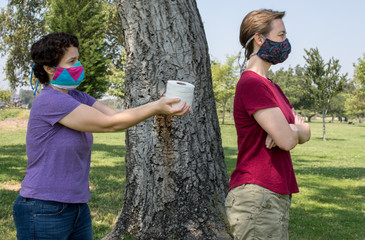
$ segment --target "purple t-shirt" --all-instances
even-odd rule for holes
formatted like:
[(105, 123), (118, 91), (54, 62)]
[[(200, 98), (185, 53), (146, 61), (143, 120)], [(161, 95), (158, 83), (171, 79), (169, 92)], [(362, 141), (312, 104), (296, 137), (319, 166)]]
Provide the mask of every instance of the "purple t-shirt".
[(46, 86), (35, 100), (32, 106), (29, 119), (26, 140), (26, 149), (28, 160), (27, 173), (22, 183), (22, 188), (19, 194), (26, 198), (30, 198), (68, 203), (85, 203), (90, 199), (89, 182), (88, 184), (91, 156), (91, 149), (93, 142), (93, 137), (91, 133), (77, 131), (64, 126), (57, 122), (60, 120), (81, 104), (92, 106), (96, 100), (87, 94), (74, 90), (70, 90), (65, 94), (48, 86)]

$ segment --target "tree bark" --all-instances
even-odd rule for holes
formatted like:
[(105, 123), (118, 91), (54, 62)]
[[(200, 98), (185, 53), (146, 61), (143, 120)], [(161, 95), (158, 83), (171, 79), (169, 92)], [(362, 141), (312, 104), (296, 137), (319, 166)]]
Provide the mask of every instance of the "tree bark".
[(174, 79), (188, 82), (195, 85), (194, 100), (192, 112), (182, 117), (155, 116), (126, 131), (126, 186), (123, 207), (113, 230), (104, 239), (123, 239), (126, 235), (136, 239), (230, 239), (224, 208), (225, 197), (228, 187), (228, 179), (221, 140), (220, 131), (212, 87), (210, 64), (207, 43), (202, 22), (194, 0), (119, 0), (118, 7), (124, 30), (127, 56), (125, 85), (125, 100), (128, 109), (157, 99), (164, 94), (167, 80)]

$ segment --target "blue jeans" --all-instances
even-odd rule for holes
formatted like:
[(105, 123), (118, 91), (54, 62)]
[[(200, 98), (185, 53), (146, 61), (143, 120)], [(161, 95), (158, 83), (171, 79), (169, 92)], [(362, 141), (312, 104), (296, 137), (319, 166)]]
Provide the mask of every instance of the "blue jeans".
[(13, 216), (15, 225), (17, 232), (17, 239), (20, 240), (40, 239), (55, 240), (92, 240), (93, 238), (91, 219), (89, 207), (86, 203), (78, 204), (72, 204), (49, 201), (45, 201), (28, 198), (23, 198), (19, 194), (14, 203), (13, 210)]

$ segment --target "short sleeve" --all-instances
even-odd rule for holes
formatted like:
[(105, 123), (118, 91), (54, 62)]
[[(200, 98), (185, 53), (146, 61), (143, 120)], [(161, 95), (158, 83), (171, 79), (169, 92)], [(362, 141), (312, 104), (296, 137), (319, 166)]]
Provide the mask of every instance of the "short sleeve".
[(247, 78), (245, 79), (241, 79), (237, 86), (236, 94), (239, 94), (238, 97), (245, 108), (248, 114), (251, 115), (258, 110), (268, 108), (278, 107), (278, 105), (275, 101), (275, 98), (271, 90), (263, 80), (256, 78)]
[(42, 120), (48, 123), (53, 126), (55, 124), (64, 117), (71, 112), (80, 105), (83, 104), (78, 101), (69, 95), (57, 91), (53, 89), (52, 94), (47, 94), (39, 95), (37, 103), (38, 106), (31, 106), (33, 111), (33, 107), (38, 113), (36, 114), (41, 117)]
[(97, 100), (91, 96), (83, 92), (75, 90), (71, 90), (69, 91), (69, 95), (70, 95), (77, 100), (83, 104), (85, 104), (89, 106), (92, 106)]

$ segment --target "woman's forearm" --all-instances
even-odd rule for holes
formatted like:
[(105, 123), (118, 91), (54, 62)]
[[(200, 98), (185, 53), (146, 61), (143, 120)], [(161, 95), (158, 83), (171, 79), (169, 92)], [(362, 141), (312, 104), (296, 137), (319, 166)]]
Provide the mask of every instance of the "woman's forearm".
[(154, 115), (159, 114), (158, 108), (157, 106), (157, 102), (153, 102), (134, 108), (125, 110), (121, 112), (119, 112), (111, 116), (110, 117), (110, 121), (111, 125), (110, 126), (113, 130), (114, 131), (122, 130), (133, 126)]

